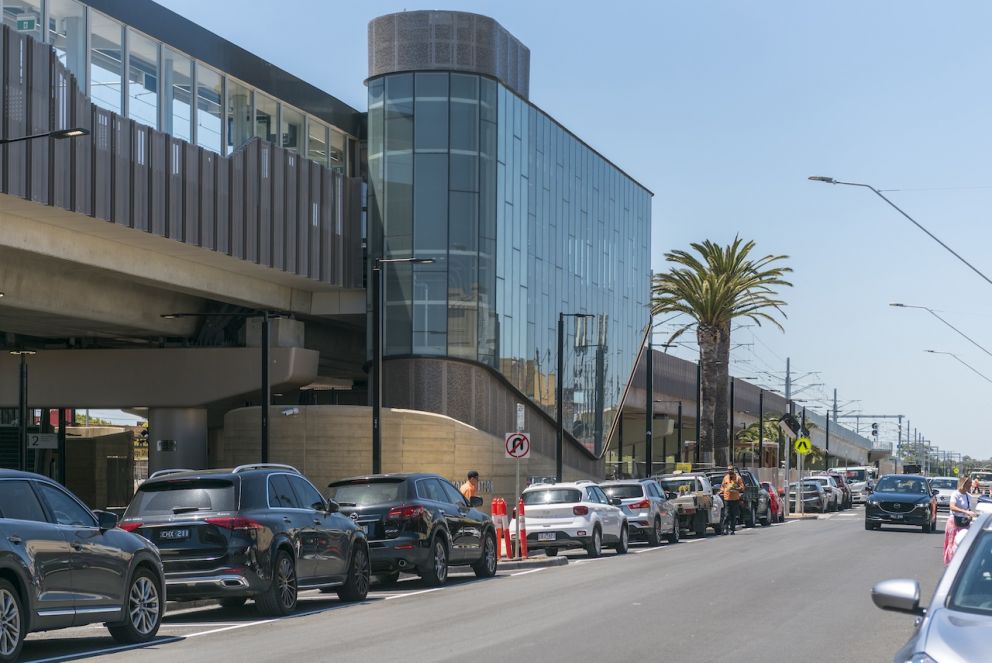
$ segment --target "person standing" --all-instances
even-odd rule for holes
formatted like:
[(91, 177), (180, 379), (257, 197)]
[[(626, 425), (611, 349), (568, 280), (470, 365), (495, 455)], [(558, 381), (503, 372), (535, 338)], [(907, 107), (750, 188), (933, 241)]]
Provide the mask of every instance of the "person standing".
[(721, 495), (724, 501), (725, 507), (725, 521), (722, 534), (726, 535), (729, 528), (729, 534), (734, 535), (736, 532), (736, 526), (740, 511), (740, 503), (744, 487), (743, 480), (733, 466), (728, 466), (727, 471), (721, 485)]
[(471, 503), (471, 498), (475, 497), (478, 493), (479, 473), (475, 470), (470, 470), (467, 475), (467, 479), (460, 488), (460, 490), (467, 502)]
[(978, 515), (972, 508), (971, 495), (973, 481), (970, 477), (964, 476), (959, 478), (957, 491), (954, 495), (949, 506), (950, 515), (945, 526), (945, 536), (943, 558), (945, 565), (949, 564), (956, 550), (956, 536), (959, 530), (968, 528), (972, 519)]

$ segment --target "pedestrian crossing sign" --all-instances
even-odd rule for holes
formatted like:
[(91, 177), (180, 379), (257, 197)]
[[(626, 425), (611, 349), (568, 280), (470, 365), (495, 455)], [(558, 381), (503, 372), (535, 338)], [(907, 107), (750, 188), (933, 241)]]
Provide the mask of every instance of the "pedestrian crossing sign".
[(796, 453), (802, 455), (806, 455), (810, 453), (812, 447), (810, 439), (807, 437), (803, 436), (798, 438), (797, 438), (794, 444), (794, 448)]

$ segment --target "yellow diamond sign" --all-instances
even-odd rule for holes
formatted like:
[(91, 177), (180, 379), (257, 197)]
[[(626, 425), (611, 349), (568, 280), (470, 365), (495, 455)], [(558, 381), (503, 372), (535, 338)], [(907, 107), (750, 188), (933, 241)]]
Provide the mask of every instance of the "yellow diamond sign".
[(812, 448), (811, 442), (808, 437), (803, 436), (796, 439), (794, 445), (795, 452), (800, 455), (805, 455), (809, 454)]

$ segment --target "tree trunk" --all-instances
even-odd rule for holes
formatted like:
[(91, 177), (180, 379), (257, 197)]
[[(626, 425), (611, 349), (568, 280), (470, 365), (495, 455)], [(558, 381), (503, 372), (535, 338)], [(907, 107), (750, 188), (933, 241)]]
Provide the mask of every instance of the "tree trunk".
[(730, 338), (730, 323), (726, 324), (718, 328), (716, 348), (716, 393), (714, 419), (714, 437), (715, 463), (720, 466), (725, 466), (730, 463), (729, 450), (730, 433), (729, 428), (729, 360)]
[(719, 383), (718, 366), (718, 351), (719, 329), (710, 325), (698, 324), (697, 329), (697, 340), (699, 345), (701, 374), (701, 403), (700, 428), (697, 442), (700, 452), (699, 460), (703, 463), (712, 463), (714, 459), (714, 426), (717, 397), (717, 388)]

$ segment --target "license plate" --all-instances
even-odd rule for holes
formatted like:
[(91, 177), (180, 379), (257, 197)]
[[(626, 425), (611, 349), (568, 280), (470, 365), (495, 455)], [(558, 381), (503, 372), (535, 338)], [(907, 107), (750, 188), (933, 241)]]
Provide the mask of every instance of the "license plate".
[(369, 526), (364, 524), (359, 524), (358, 527), (367, 535), (369, 531)]
[(903, 515), (901, 514), (892, 514), (891, 517), (894, 520), (901, 520), (903, 517)]
[(538, 541), (552, 541), (556, 540), (556, 532), (542, 532), (537, 534)]
[(168, 540), (184, 540), (189, 538), (189, 529), (171, 529), (161, 531), (159, 535), (159, 539)]

